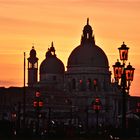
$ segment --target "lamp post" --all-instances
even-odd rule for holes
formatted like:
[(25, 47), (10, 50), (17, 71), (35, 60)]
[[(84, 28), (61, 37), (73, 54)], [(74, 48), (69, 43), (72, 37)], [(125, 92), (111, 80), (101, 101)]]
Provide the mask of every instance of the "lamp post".
[(37, 133), (39, 129), (40, 117), (40, 111), (43, 106), (43, 102), (40, 98), (41, 95), (40, 92), (37, 91), (35, 94), (35, 99), (33, 103), (33, 107), (34, 106), (37, 118)]
[(26, 84), (25, 86), (26, 78), (26, 54), (24, 51), (24, 81), (23, 94), (23, 129), (25, 129), (26, 115)]
[(98, 135), (98, 125), (99, 127), (98, 122), (99, 112), (101, 109), (101, 102), (99, 98), (97, 97), (96, 96), (95, 101), (93, 104), (93, 109), (95, 110), (96, 116), (96, 129)]
[(129, 94), (130, 84), (131, 86), (131, 81), (133, 81), (134, 72), (135, 68), (134, 68), (129, 64), (126, 68), (126, 62), (128, 59), (128, 52), (129, 48), (126, 46), (124, 42), (123, 43), (120, 48), (117, 49), (119, 49), (120, 59), (122, 61), (122, 65), (119, 61), (119, 60), (114, 64), (116, 65), (113, 65), (114, 72), (115, 82), (120, 86), (122, 94), (122, 129), (125, 136), (126, 130), (126, 110), (127, 112), (126, 107), (126, 96), (128, 92)]

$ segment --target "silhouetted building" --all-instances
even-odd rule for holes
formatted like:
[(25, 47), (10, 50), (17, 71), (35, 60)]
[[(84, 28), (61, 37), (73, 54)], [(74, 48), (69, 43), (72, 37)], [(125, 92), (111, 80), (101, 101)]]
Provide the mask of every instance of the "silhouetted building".
[[(66, 122), (70, 120), (74, 125), (81, 124), (85, 127), (95, 127), (96, 121), (96, 113), (94, 109), (94, 104), (96, 99), (99, 98), (100, 100), (99, 117), (99, 124), (108, 125), (119, 126), (119, 117), (121, 113), (122, 103), (122, 98), (121, 91), (117, 84), (117, 83), (111, 81), (111, 71), (109, 71), (109, 64), (108, 59), (104, 51), (100, 47), (96, 45), (94, 36), (92, 28), (89, 24), (89, 20), (87, 18), (87, 24), (84, 26), (82, 35), (80, 45), (75, 48), (71, 53), (68, 59), (67, 63), (67, 67), (66, 71), (62, 61), (57, 57), (55, 48), (52, 41), (51, 47), (47, 50), (45, 58), (40, 65), (39, 72), (38, 76), (38, 60), (36, 51), (34, 47), (31, 49), (29, 58), (28, 59), (28, 87), (26, 87), (26, 121), (29, 123), (36, 118), (35, 113), (35, 107), (37, 107), (33, 105), (36, 100), (36, 93), (39, 92), (40, 93), (38, 102), (41, 101), (43, 102), (43, 106), (41, 106), (40, 111), (42, 118), (41, 120), (44, 121), (45, 126), (45, 119), (49, 120), (54, 120)], [(128, 112), (134, 109), (132, 101), (136, 103), (136, 102), (140, 102), (140, 97), (132, 98), (128, 92), (127, 99), (127, 110)], [(20, 100), (21, 104), (21, 108), (20, 112), (22, 115), (22, 107), (23, 105), (21, 91), (24, 89), (20, 89), (20, 95), (16, 89), (15, 90), (16, 95), (13, 98), (17, 104)], [(2, 89), (0, 97), (1, 100), (4, 100), (2, 96), (3, 96), (5, 91), (9, 89), (9, 93), (6, 100), (10, 100), (9, 97), (11, 98), (10, 88), (8, 89)], [(1, 108), (1, 115), (5, 110)], [(5, 102), (11, 107), (11, 103)], [(14, 104), (12, 101), (12, 107)], [(18, 111), (18, 109), (15, 110)]]

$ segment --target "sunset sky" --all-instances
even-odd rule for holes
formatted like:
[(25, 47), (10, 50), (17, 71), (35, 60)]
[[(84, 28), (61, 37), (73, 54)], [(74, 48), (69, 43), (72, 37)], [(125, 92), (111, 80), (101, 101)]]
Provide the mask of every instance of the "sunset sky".
[[(31, 49), (33, 44), (34, 44), (40, 64), (45, 57), (45, 53), (53, 40), (56, 51), (57, 57), (63, 61), (66, 67), (67, 65), (67, 60), (71, 52), (75, 47), (79, 45), (83, 28), (86, 23), (86, 19), (89, 18), (90, 25), (92, 26), (95, 37), (96, 44), (102, 48), (108, 56), (110, 68), (110, 71), (112, 71), (112, 66), (116, 61), (119, 57), (118, 49), (122, 44), (123, 40), (129, 48), (129, 59), (127, 63), (128, 65), (129, 61), (135, 68), (134, 80), (131, 87), (130, 94), (133, 95), (140, 96), (140, 29), (140, 0), (0, 0), (0, 68), (0, 86), (6, 86), (4, 87), (15, 86), (23, 86), (23, 53), (26, 52), (26, 57), (29, 57), (29, 53)], [(26, 73), (27, 76), (27, 70)]]

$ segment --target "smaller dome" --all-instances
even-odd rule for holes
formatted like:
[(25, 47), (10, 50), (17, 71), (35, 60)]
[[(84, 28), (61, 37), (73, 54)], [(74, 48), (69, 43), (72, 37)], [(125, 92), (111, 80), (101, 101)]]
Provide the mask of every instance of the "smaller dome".
[(62, 61), (56, 57), (55, 50), (54, 46), (53, 48), (53, 43), (52, 41), (52, 45), (49, 49), (48, 47), (48, 51), (46, 53), (46, 59), (41, 63), (40, 68), (40, 74), (47, 74), (45, 73), (49, 74), (47, 73), (56, 74), (63, 74), (65, 70), (64, 65)]
[(64, 65), (61, 60), (56, 57), (51, 57), (46, 59), (41, 63), (40, 68), (40, 74), (52, 73), (53, 74), (63, 74), (64, 72)]

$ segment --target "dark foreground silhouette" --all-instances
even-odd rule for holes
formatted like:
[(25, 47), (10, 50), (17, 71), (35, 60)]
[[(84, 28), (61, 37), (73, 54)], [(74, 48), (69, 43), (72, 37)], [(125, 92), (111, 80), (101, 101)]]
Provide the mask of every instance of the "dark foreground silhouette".
[[(139, 140), (140, 138), (140, 130), (128, 129), (126, 130), (126, 134), (122, 133), (123, 132), (121, 129), (111, 128), (113, 127), (103, 128), (99, 128), (97, 133), (97, 130), (93, 128), (86, 130), (80, 125), (77, 127), (74, 126), (70, 124), (66, 126), (65, 126), (62, 124), (54, 126), (50, 126), (49, 129), (35, 129), (31, 128), (19, 129), (15, 128), (15, 124), (7, 120), (1, 120), (0, 123), (0, 140), (54, 140), (58, 139), (63, 140), (86, 140), (129, 140)], [(134, 138), (135, 136), (135, 139)]]

